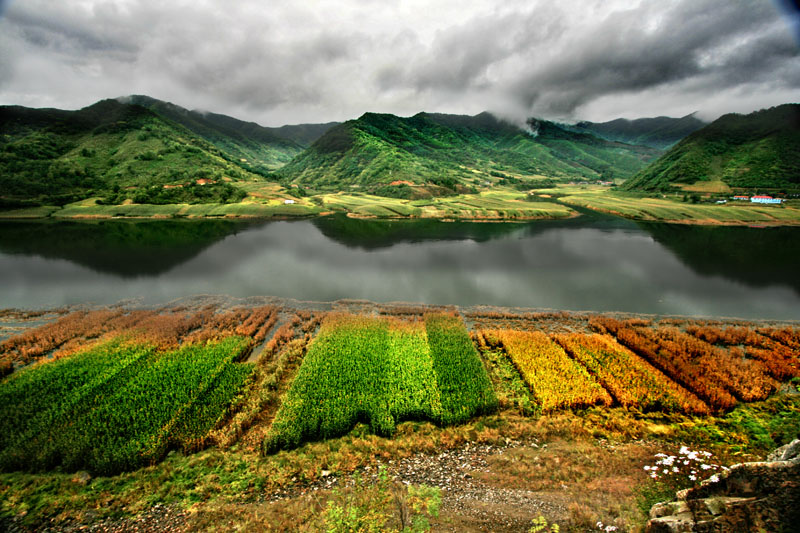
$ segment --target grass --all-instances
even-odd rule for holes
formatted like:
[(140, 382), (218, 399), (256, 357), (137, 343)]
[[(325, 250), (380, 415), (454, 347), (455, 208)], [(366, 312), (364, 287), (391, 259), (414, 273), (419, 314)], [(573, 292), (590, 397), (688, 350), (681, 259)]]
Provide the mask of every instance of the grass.
[(375, 218), (398, 218), (402, 217), (477, 220), (525, 220), (543, 218), (564, 218), (574, 215), (574, 211), (565, 206), (550, 202), (526, 202), (526, 195), (515, 190), (501, 187), (496, 190), (486, 191), (476, 194), (467, 194), (420, 200), (407, 200), (381, 197), (364, 194), (347, 194), (343, 193), (320, 195), (322, 206), (327, 210), (343, 211), (356, 216)]
[[(537, 190), (536, 201), (529, 201), (526, 194), (500, 185), (478, 193), (417, 200), (390, 198), (357, 192), (343, 193), (326, 193), (300, 198), (290, 195), (286, 189), (275, 183), (261, 182), (236, 183), (249, 195), (239, 203), (172, 204), (158, 205), (147, 204), (99, 205), (92, 199), (71, 203), (61, 208), (53, 206), (0, 211), (0, 218), (99, 218), (128, 217), (132, 218), (223, 217), (283, 218), (316, 216), (328, 212), (341, 212), (353, 217), (382, 219), (415, 218), (503, 221), (568, 218), (577, 214), (570, 206), (585, 208), (636, 220), (705, 225), (762, 225), (767, 226), (800, 225), (800, 204), (793, 202), (780, 206), (755, 205), (730, 202), (724, 205), (682, 202), (677, 198), (650, 198), (594, 186), (568, 186)], [(295, 204), (284, 204), (290, 198)]]
[[(488, 471), (480, 474), (488, 486), (538, 488), (577, 503), (572, 512), (600, 516), (623, 512), (633, 526), (644, 518), (636, 513), (636, 488), (648, 486), (642, 466), (652, 460), (652, 453), (688, 445), (712, 450), (724, 464), (759, 459), (775, 447), (792, 439), (800, 422), (800, 398), (780, 395), (764, 402), (744, 405), (721, 417), (692, 417), (676, 414), (640, 414), (622, 409), (592, 409), (585, 411), (556, 413), (533, 418), (506, 412), (477, 419), (465, 425), (439, 428), (429, 423), (408, 422), (400, 424), (393, 439), (370, 435), (363, 424), (344, 437), (305, 445), (295, 450), (264, 457), (241, 450), (212, 448), (192, 455), (170, 454), (162, 463), (133, 472), (109, 477), (97, 477), (84, 485), (73, 481), (73, 475), (61, 473), (30, 474), (18, 473), (0, 474), (0, 516), (15, 517), (31, 526), (41, 521), (79, 519), (91, 510), (94, 519), (134, 515), (158, 504), (194, 509), (192, 515), (202, 530), (211, 530), (228, 521), (245, 524), (266, 514), (275, 518), (274, 529), (298, 530), (295, 520), (310, 520), (314, 517), (299, 518), (321, 499), (323, 508), (329, 493), (320, 490), (315, 499), (300, 493), (274, 504), (256, 503), (272, 493), (288, 491), (297, 484), (319, 481), (325, 471), (330, 476), (345, 476), (359, 468), (376, 464), (381, 457), (403, 458), (421, 451), (432, 453), (472, 443), (503, 445), (507, 438), (541, 443), (538, 448), (524, 447), (517, 451), (499, 454), (489, 460)], [(215, 510), (225, 509), (224, 516), (214, 516)]]

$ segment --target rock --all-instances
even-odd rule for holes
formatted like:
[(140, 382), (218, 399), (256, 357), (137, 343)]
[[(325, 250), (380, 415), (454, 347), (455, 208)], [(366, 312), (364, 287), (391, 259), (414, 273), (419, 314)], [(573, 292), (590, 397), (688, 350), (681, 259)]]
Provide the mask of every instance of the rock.
[(649, 533), (662, 533), (748, 531), (796, 531), (800, 520), (800, 440), (796, 440), (770, 454), (767, 461), (735, 465), (729, 470), (718, 475), (718, 481), (705, 480), (699, 486), (676, 493), (676, 501), (656, 504), (650, 511), (650, 519), (645, 530)]
[(796, 439), (790, 443), (780, 447), (775, 450), (768, 455), (766, 460), (767, 462), (782, 461), (796, 461), (800, 460), (800, 439)]
[(85, 486), (89, 483), (92, 478), (90, 474), (86, 471), (80, 471), (75, 474), (71, 480), (74, 483)]

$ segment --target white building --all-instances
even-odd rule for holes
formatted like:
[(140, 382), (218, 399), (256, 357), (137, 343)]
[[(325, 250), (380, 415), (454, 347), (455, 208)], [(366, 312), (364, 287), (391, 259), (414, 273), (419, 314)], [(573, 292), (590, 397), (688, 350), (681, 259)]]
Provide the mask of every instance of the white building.
[(752, 203), (775, 204), (780, 204), (783, 200), (779, 198), (774, 198), (770, 196), (764, 195), (758, 195), (756, 196), (752, 196), (750, 200)]

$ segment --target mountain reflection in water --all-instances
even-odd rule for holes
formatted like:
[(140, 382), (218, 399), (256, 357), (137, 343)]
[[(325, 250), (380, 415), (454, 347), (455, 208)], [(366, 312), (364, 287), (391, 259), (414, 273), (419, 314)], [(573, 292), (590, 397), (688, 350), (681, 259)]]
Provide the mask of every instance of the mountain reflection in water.
[(632, 222), (612, 217), (586, 215), (570, 220), (503, 223), (355, 220), (340, 216), (298, 221), (246, 222), (222, 220), (183, 221), (0, 222), (0, 295), (3, 307), (36, 307), (88, 302), (113, 303), (129, 297), (155, 303), (195, 294), (264, 295), (322, 301), (349, 298), (441, 304), (517, 306), (538, 308), (795, 319), (800, 317), (800, 281), (795, 273), (800, 253), (792, 244), (800, 235), (800, 228), (765, 229), (685, 226)]

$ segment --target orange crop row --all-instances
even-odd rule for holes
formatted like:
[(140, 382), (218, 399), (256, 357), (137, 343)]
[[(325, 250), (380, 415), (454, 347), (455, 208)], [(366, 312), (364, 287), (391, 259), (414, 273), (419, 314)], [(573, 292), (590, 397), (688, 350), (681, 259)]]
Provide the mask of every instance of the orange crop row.
[(673, 381), (652, 365), (615, 341), (611, 336), (597, 334), (591, 335), (574, 333), (557, 335), (553, 338), (571, 355), (586, 367), (611, 394), (619, 405), (647, 410), (668, 410), (699, 414), (709, 414), (709, 407), (694, 395)]
[(595, 405), (611, 405), (612, 399), (606, 390), (578, 363), (569, 357), (562, 348), (542, 332), (533, 332), (509, 330), (489, 330), (480, 332), (489, 344), (502, 346), (511, 359), (530, 388), (534, 397), (545, 411), (574, 407), (585, 407)]
[(745, 327), (730, 327), (722, 329), (715, 326), (702, 326), (692, 325), (687, 328), (687, 332), (711, 344), (727, 346), (732, 356), (739, 358), (748, 357), (757, 361), (775, 378), (781, 381), (800, 376), (800, 348), (793, 348), (795, 331), (790, 328), (777, 329), (763, 328), (756, 331)]
[(766, 398), (777, 386), (777, 382), (769, 376), (764, 367), (755, 361), (739, 357), (734, 353), (714, 346), (694, 336), (685, 333), (674, 327), (661, 327), (656, 329), (643, 324), (603, 317), (592, 318), (591, 325), (596, 331), (613, 333), (620, 342), (647, 359), (654, 365), (714, 407), (725, 410), (734, 406), (738, 400), (753, 401)]

